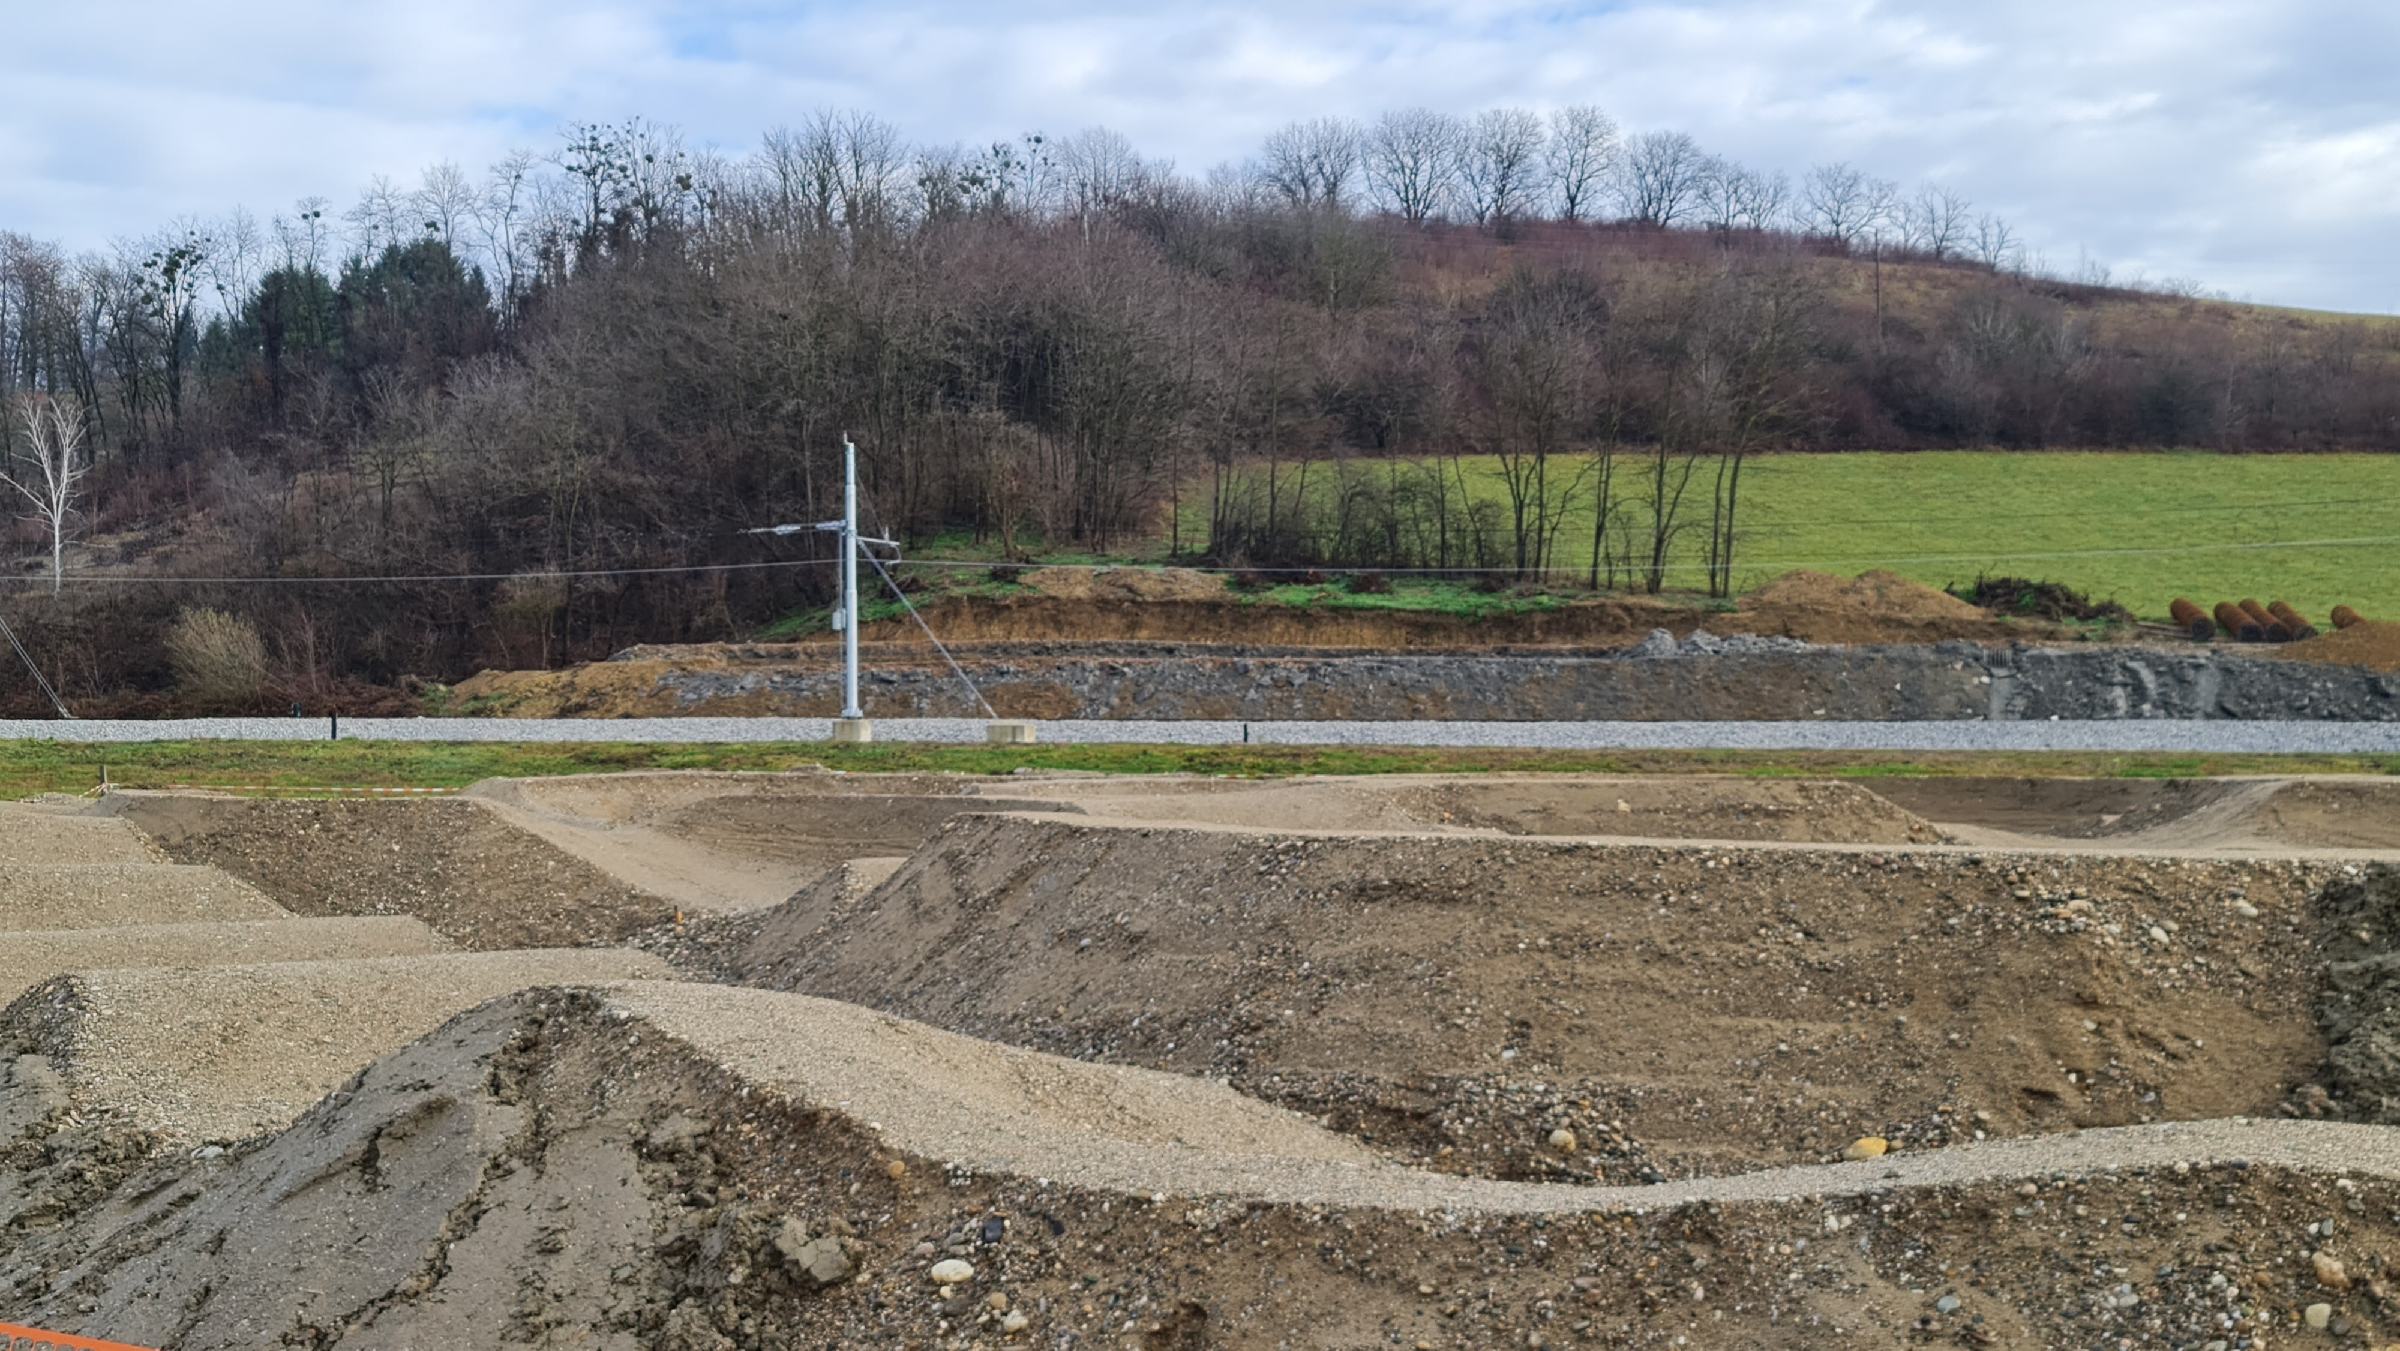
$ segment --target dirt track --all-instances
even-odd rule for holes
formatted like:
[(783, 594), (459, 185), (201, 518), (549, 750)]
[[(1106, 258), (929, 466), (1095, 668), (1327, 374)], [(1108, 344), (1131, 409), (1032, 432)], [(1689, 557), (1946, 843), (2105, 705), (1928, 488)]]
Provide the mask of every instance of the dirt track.
[[(224, 858), (290, 911), (416, 915), (462, 943), (539, 931), (604, 943), (647, 914), (646, 944), (705, 975), (795, 991), (639, 980), (666, 968), (621, 949), (226, 964), (233, 929), (302, 951), (294, 921), (23, 936), (32, 974), (143, 945), (156, 970), (69, 970), (0, 1015), (0, 1302), (48, 1324), (175, 1348), (546, 1344), (625, 1348), (926, 1345), (1377, 1346), (2203, 1345), (2212, 1338), (2293, 1338), (2303, 1306), (2324, 1300), (2354, 1342), (2388, 1331), (2383, 1265), (2400, 1241), (2400, 1131), (2400, 1087), (2400, 882), (2379, 871), (2400, 814), (2388, 781), (1949, 786), (1566, 778), (1238, 781), (666, 776), (495, 785), (462, 803), (296, 804), (131, 798), (111, 823), (151, 821), (174, 856)], [(783, 885), (853, 848), (905, 862), (840, 862), (781, 903)], [(1834, 1162), (1864, 1135), (1889, 1142), (1883, 1159)], [(953, 1288), (928, 1279), (950, 1257), (974, 1268)]]

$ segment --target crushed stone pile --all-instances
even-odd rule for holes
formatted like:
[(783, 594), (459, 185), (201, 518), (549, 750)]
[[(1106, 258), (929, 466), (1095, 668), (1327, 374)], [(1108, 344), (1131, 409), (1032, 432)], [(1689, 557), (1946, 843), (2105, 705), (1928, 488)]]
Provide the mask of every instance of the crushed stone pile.
[(51, 806), (0, 802), (0, 868), (75, 865), (130, 865), (161, 862), (165, 858), (144, 835), (124, 822)]
[(214, 867), (144, 863), (75, 865), (0, 864), (0, 930), (103, 929), (144, 925), (289, 919), (291, 914), (251, 886)]
[(658, 958), (622, 949), (565, 949), (277, 962), (187, 969), (87, 971), (60, 977), (24, 993), (0, 1015), (0, 1048), (44, 1057), (87, 1109), (172, 1139), (229, 1141), (280, 1128), (370, 1062), (476, 1004), (529, 987), (668, 975)]
[(2199, 1344), (2229, 1327), (2282, 1328), (2311, 1300), (2361, 1338), (2386, 1330), (2369, 1262), (2400, 1239), (2400, 1151), (2391, 1132), (2313, 1121), (2167, 1124), (1642, 1188), (1562, 1188), (1453, 1179), (1358, 1158), (1350, 1142), (1214, 1087), (980, 1045), (820, 1001), (732, 990), (638, 985), (520, 995), (482, 1007), (383, 1059), (289, 1130), (218, 1157), (163, 1160), (54, 1227), (0, 1231), (0, 1295), (42, 1325), (194, 1351), (275, 1345), (491, 1345), (496, 1328), (518, 1341), (671, 1351), (777, 1346), (1012, 1345), (1281, 1346), (1304, 1328), (1315, 1345), (1892, 1345), (1935, 1335), (1989, 1345)]
[(420, 921), (405, 917), (279, 920), (155, 925), (0, 933), (0, 1004), (53, 977), (75, 972), (138, 968), (201, 968), (275, 962), (424, 955), (448, 951), (449, 945)]

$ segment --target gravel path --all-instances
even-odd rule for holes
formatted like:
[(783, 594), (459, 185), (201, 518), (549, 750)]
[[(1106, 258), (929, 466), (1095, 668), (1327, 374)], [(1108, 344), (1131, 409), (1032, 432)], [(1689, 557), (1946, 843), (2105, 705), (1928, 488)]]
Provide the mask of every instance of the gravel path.
[[(1038, 738), (1051, 744), (1332, 745), (1621, 750), (2036, 751), (2400, 754), (2400, 724), (2315, 721), (2168, 720), (1847, 722), (1559, 722), (1415, 721), (1400, 722), (1064, 721), (1039, 722)], [(691, 717), (611, 719), (434, 718), (341, 720), (341, 739), (408, 741), (749, 743), (823, 741), (832, 735), (828, 719)], [(324, 740), (334, 729), (320, 719), (229, 718), (145, 721), (0, 720), (0, 739), (95, 743), (173, 740)], [(985, 725), (980, 719), (877, 719), (874, 732), (883, 741), (982, 743)]]
[(835, 1001), (751, 989), (645, 981), (608, 987), (608, 1002), (760, 1086), (866, 1124), (894, 1149), (943, 1162), (1134, 1195), (1227, 1196), (1284, 1204), (1494, 1214), (1645, 1211), (1686, 1205), (1840, 1198), (1899, 1188), (1941, 1187), (2123, 1170), (2244, 1164), (2314, 1173), (2400, 1179), (2400, 1129), (2335, 1123), (2238, 1118), (2080, 1131), (1900, 1154), (1863, 1162), (1810, 1164), (1644, 1186), (1575, 1187), (1454, 1177), (1387, 1163), (1303, 1116), (1260, 1104), (1213, 1080), (1066, 1059), (966, 1037)]

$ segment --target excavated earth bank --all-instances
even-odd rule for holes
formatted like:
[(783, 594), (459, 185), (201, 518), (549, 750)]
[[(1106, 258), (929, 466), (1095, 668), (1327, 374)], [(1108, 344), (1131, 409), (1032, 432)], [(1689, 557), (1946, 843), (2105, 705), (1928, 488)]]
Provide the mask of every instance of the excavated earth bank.
[[(70, 1221), (0, 1237), (0, 1289), (39, 1323), (191, 1351), (260, 1347), (585, 1346), (615, 1351), (874, 1346), (1329, 1347), (1995, 1345), (2183, 1345), (2281, 1332), (2319, 1300), (2354, 1339), (2383, 1329), (2400, 1160), (2387, 1131), (2325, 1123), (2212, 1123), (1999, 1145), (1666, 1189), (1588, 1190), (1453, 1180), (1361, 1159), (1351, 1143), (1202, 1083), (1056, 1061), (886, 1021), (840, 1005), (758, 992), (636, 985), (516, 996), (479, 1009), (380, 1062), (289, 1130), (216, 1159), (162, 1159)], [(2324, 1290), (2319, 1258), (2342, 1264), (2342, 1292)]]

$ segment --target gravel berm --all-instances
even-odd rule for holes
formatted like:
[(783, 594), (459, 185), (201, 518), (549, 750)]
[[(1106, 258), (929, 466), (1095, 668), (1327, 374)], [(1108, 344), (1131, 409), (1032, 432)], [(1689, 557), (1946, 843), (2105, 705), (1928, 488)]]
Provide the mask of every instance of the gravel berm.
[[(1848, 721), (1727, 722), (1263, 721), (1060, 720), (1037, 723), (1039, 740), (1052, 744), (1337, 745), (1610, 750), (2043, 751), (2370, 754), (2400, 753), (2400, 724), (2315, 721), (2162, 720), (1852, 722)], [(343, 719), (340, 739), (430, 742), (785, 743), (829, 740), (828, 718), (680, 718), (518, 719), (489, 718)], [(331, 739), (335, 726), (324, 719), (222, 718), (171, 720), (0, 720), (0, 739), (96, 743), (183, 740), (297, 741)], [(984, 742), (986, 722), (974, 719), (876, 719), (875, 737), (888, 741), (971, 744)]]

